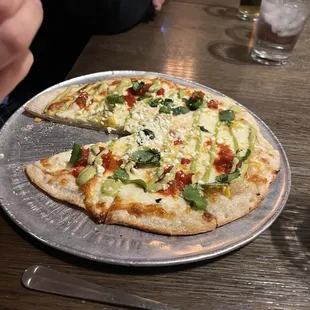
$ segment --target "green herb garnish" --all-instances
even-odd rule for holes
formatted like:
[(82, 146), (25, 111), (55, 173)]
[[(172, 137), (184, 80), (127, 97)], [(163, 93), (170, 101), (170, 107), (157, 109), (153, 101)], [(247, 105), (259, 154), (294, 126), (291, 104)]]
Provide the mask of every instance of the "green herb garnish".
[(154, 99), (150, 99), (148, 102), (149, 106), (152, 107), (157, 107), (163, 100), (161, 98), (158, 98)]
[(185, 114), (191, 111), (186, 107), (184, 107), (180, 106), (180, 107), (173, 108), (172, 111), (173, 115), (176, 115)]
[(124, 181), (122, 180), (128, 180), (129, 178), (129, 176), (125, 169), (119, 168), (117, 168), (114, 172), (112, 176), (111, 177), (112, 179)]
[(172, 114), (173, 112), (171, 107), (169, 106), (161, 106), (159, 110), (159, 113)]
[(81, 158), (82, 156), (82, 152), (81, 145), (74, 143), (71, 155), (69, 162), (72, 164), (74, 164), (78, 162)]
[(116, 104), (123, 104), (125, 102), (125, 98), (124, 100), (123, 96), (119, 96), (115, 94), (111, 94), (106, 97), (106, 98), (108, 102), (111, 106), (115, 107)]
[(126, 169), (118, 168), (114, 171), (114, 173), (110, 178), (114, 179), (115, 180), (119, 180), (123, 182), (121, 183), (128, 184), (135, 184), (147, 190), (147, 184), (141, 179), (134, 179), (130, 180), (129, 177), (128, 173), (124, 170)]
[(131, 157), (132, 161), (133, 161), (139, 164), (145, 165), (147, 164), (151, 165), (155, 165), (159, 164), (161, 157), (160, 152), (156, 149), (152, 149), (147, 148), (139, 150), (138, 150), (133, 153)]
[(148, 129), (144, 129), (142, 130), (145, 135), (149, 137), (149, 139), (154, 140), (155, 139), (155, 135), (154, 132)]
[(219, 113), (219, 120), (221, 121), (230, 123), (231, 121), (235, 120), (235, 114), (233, 110), (224, 110)]
[(169, 98), (166, 98), (162, 103), (163, 106), (171, 106), (171, 105), (173, 102), (173, 100)]
[(204, 197), (200, 192), (197, 187), (196, 187), (192, 185), (187, 185), (189, 186), (185, 186), (182, 193), (182, 197), (187, 201), (190, 203), (191, 207), (195, 208), (197, 210), (205, 210), (208, 204), (207, 200)]
[(204, 132), (210, 132), (203, 126), (199, 126), (200, 130)]
[(145, 84), (142, 80), (142, 82), (134, 81), (133, 84), (132, 89), (133, 87), (133, 90), (137, 92), (138, 91), (142, 89)]
[(161, 106), (159, 110), (159, 113), (171, 114), (176, 115), (185, 114), (191, 111), (186, 107), (179, 107), (173, 108), (169, 106)]
[(190, 98), (188, 99), (183, 98), (182, 100), (184, 101), (189, 109), (193, 111), (198, 109), (203, 103), (203, 98), (200, 97), (199, 93), (195, 92), (194, 92)]
[(228, 174), (224, 174), (220, 175), (215, 178), (216, 182), (223, 183), (228, 183), (235, 179), (236, 179), (242, 174), (237, 170), (233, 172)]

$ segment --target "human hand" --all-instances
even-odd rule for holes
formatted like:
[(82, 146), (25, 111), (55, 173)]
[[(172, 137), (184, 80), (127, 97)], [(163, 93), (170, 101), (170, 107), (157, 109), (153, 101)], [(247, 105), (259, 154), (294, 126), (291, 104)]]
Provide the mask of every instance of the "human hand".
[(153, 4), (156, 11), (160, 11), (162, 7), (163, 3), (164, 5), (165, 0), (153, 0)]
[(43, 10), (40, 0), (0, 0), (0, 102), (28, 73), (33, 62), (33, 56), (29, 49), (29, 47), (35, 35), (41, 24), (43, 17)]

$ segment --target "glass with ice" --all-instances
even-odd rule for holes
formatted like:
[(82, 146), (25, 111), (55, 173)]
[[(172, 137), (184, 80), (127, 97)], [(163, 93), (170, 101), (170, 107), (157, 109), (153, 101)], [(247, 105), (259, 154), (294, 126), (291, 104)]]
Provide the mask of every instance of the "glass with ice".
[(307, 0), (263, 0), (261, 5), (260, 16), (258, 21), (253, 44), (252, 57), (255, 60), (261, 63), (269, 65), (278, 65), (285, 64), (290, 56), (299, 36), (303, 29), (309, 14), (309, 4)]

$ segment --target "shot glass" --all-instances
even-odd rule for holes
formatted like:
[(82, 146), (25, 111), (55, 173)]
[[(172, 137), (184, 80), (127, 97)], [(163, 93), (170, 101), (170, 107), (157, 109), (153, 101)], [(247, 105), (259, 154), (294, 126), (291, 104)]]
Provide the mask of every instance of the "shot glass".
[(262, 0), (259, 18), (257, 22), (253, 43), (253, 47), (251, 55), (254, 60), (265, 65), (281, 65), (286, 64), (303, 29), (309, 15), (309, 1), (305, 0)]

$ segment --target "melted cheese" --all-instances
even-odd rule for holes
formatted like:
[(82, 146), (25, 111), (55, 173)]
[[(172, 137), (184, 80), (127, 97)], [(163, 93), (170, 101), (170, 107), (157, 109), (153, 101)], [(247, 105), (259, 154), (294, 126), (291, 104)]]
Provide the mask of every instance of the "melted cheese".
[[(109, 94), (115, 93), (116, 84), (111, 85), (101, 84), (95, 84), (86, 88), (97, 102), (93, 107), (91, 103), (91, 98), (87, 99), (86, 105), (90, 104), (89, 109), (81, 109), (74, 102), (69, 110), (56, 112), (57, 116), (68, 119), (86, 119), (90, 122), (104, 125), (112, 130), (124, 127), (131, 135), (117, 140), (110, 144), (104, 144), (106, 148), (111, 150), (114, 156), (124, 161), (121, 168), (125, 168), (131, 179), (140, 179), (146, 182), (159, 177), (165, 167), (173, 166), (178, 170), (194, 174), (193, 182), (214, 182), (218, 174), (213, 164), (218, 155), (220, 145), (225, 145), (236, 154), (237, 150), (246, 150), (250, 148), (249, 138), (250, 132), (249, 125), (244, 120), (238, 120), (238, 112), (242, 116), (243, 110), (239, 107), (234, 109), (237, 117), (229, 126), (224, 122), (219, 122), (219, 109), (208, 109), (208, 102), (213, 99), (218, 100), (221, 111), (235, 107), (235, 102), (229, 98), (218, 98), (206, 93), (203, 100), (203, 105), (195, 111), (191, 111), (185, 114), (175, 115), (159, 113), (160, 106), (152, 107), (148, 104), (149, 100), (156, 98), (169, 98), (173, 100), (173, 107), (186, 106), (182, 99), (190, 97), (191, 93), (186, 89), (180, 90), (173, 83), (169, 84), (161, 81), (160, 87), (164, 89), (166, 95), (162, 96), (156, 94), (158, 90), (148, 92), (146, 98), (135, 103), (129, 110), (126, 103), (114, 105), (113, 110), (107, 106), (102, 90)], [(161, 154), (160, 167), (135, 168), (130, 159), (134, 151), (140, 148), (157, 149)], [(95, 202), (104, 201), (102, 192), (97, 188), (92, 194)], [(96, 172), (99, 177), (111, 175), (98, 166)], [(145, 134), (146, 128), (154, 134), (153, 138)], [(121, 188), (140, 187), (137, 185), (127, 185), (123, 184)], [(52, 168), (58, 170), (60, 164), (55, 162)], [(189, 159), (190, 163), (182, 164), (182, 159)], [(123, 89), (121, 94), (128, 95), (127, 89)], [(96, 91), (94, 85), (100, 86)], [(167, 188), (167, 183), (162, 185)], [(152, 83), (149, 79), (146, 83)], [(205, 131), (201, 130), (202, 125)]]

